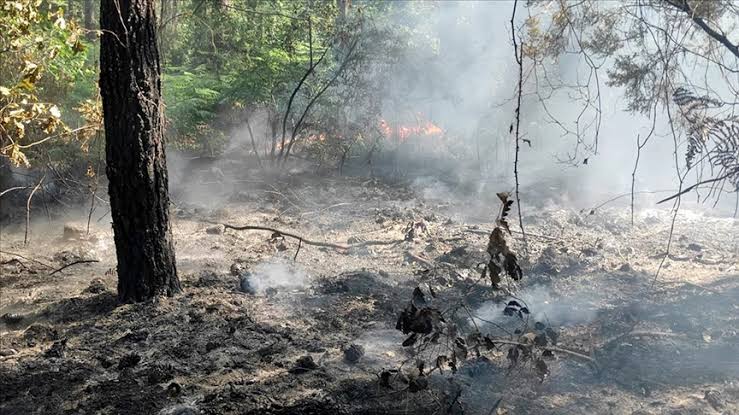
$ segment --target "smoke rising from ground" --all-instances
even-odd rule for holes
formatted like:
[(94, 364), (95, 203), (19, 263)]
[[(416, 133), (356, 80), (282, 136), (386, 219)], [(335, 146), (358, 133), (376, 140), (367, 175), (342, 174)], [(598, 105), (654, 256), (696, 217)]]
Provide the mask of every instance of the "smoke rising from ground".
[(306, 288), (310, 282), (310, 276), (295, 264), (286, 262), (276, 259), (272, 259), (258, 264), (250, 271), (249, 280), (249, 284), (254, 291), (259, 294), (265, 294), (268, 290), (273, 289), (281, 291), (286, 291), (302, 289)]
[[(553, 326), (558, 326), (589, 323), (596, 317), (598, 310), (597, 303), (601, 302), (603, 298), (598, 298), (595, 293), (584, 290), (580, 292), (569, 292), (566, 297), (557, 296), (549, 289), (543, 286), (536, 285), (524, 289), (517, 293), (517, 298), (524, 301), (530, 310), (530, 318), (534, 321), (544, 322)], [(474, 314), (477, 318), (475, 322), (478, 326), (484, 327), (492, 322), (503, 326), (518, 317), (506, 316), (503, 311), (507, 303), (494, 302), (486, 304), (478, 308)]]
[[(415, 50), (397, 65), (396, 71), (388, 74), (390, 86), (382, 115), (389, 120), (408, 118), (411, 113), (420, 113), (443, 129), (446, 135), (445, 153), (439, 157), (439, 142), (425, 137), (417, 138), (418, 145), (401, 151), (395, 164), (418, 170), (411, 175), (429, 176), (441, 181), (462, 183), (461, 190), (474, 198), (484, 193), (512, 189), (515, 142), (509, 128), (515, 120), (515, 94), (518, 78), (511, 42), (510, 16), (514, 2), (449, 2), (440, 2), (414, 24), (439, 41), (436, 50)], [(601, 125), (598, 131), (598, 154), (575, 153), (578, 138), (565, 134), (549, 117), (535, 94), (536, 88), (533, 78), (526, 81), (521, 111), (521, 146), (519, 176), (524, 204), (540, 204), (541, 198), (557, 197), (560, 204), (585, 209), (618, 194), (630, 192), (637, 151), (636, 139), (648, 137), (653, 122), (645, 116), (627, 112), (623, 89), (606, 85), (607, 76), (603, 70), (600, 83)], [(672, 133), (664, 110), (656, 114), (655, 130), (650, 143), (642, 149), (635, 181), (636, 192), (658, 192), (651, 195), (637, 194), (637, 202), (649, 206), (678, 189), (676, 162), (684, 169), (684, 144), (680, 143), (675, 155)], [(567, 128), (582, 131), (581, 141), (590, 142), (595, 139), (596, 129), (581, 126), (596, 121), (596, 112), (591, 109), (580, 115), (583, 103), (563, 91), (552, 95), (546, 101), (547, 111)], [(565, 56), (549, 66), (550, 76), (559, 76), (566, 82), (574, 83), (586, 72), (578, 56)], [(716, 214), (733, 213), (734, 199), (730, 195), (718, 204)], [(570, 156), (578, 166), (562, 161)], [(718, 74), (708, 71), (708, 77), (718, 79)], [(699, 208), (709, 210), (712, 200)], [(696, 199), (692, 197), (685, 200), (687, 206)], [(432, 151), (437, 157), (426, 159)], [(686, 183), (696, 180), (691, 174)]]

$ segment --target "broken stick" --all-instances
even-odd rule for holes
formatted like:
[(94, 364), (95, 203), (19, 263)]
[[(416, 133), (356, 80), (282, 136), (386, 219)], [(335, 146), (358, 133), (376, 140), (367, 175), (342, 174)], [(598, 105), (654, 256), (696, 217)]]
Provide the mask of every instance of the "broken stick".
[(51, 276), (67, 268), (77, 264), (86, 263), (95, 263), (100, 261), (98, 260), (78, 260), (63, 266), (51, 272), (48, 276)]
[(303, 244), (331, 248), (344, 251), (363, 246), (384, 245), (393, 245), (403, 242), (403, 240), (382, 241), (374, 240), (365, 241), (353, 244), (339, 244), (335, 243), (309, 240), (299, 235), (273, 228), (255, 225), (249, 225), (239, 226), (223, 223), (224, 229), (241, 230), (257, 230), (273, 232), (279, 235), (299, 240)]
[(26, 260), (31, 261), (44, 266), (48, 268), (53, 268), (53, 266), (40, 261), (35, 259), (26, 257), (19, 254), (7, 251), (4, 251), (0, 250), (0, 253), (15, 256)]

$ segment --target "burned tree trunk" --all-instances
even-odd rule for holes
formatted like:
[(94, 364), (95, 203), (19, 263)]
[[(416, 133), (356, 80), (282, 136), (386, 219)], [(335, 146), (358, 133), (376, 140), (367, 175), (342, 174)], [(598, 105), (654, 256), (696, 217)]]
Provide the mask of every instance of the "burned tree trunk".
[(176, 272), (175, 259), (169, 216), (168, 181), (161, 120), (160, 71), (153, 0), (101, 0), (100, 23), (102, 33), (100, 59), (100, 88), (103, 104), (106, 150), (107, 171), (111, 210), (118, 265), (118, 297), (123, 302), (135, 302), (161, 295), (172, 295), (181, 289)]

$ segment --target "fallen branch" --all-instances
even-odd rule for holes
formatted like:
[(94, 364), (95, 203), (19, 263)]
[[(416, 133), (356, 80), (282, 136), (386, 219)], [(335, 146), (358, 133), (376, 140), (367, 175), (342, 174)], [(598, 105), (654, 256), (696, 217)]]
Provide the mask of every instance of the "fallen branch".
[(23, 263), (20, 259), (16, 258), (12, 258), (9, 260), (0, 262), (1, 265), (7, 265), (15, 263), (19, 264), (22, 267), (26, 270), (29, 270), (28, 266)]
[(11, 252), (5, 251), (0, 250), (0, 253), (15, 256), (44, 266), (49, 268), (53, 268), (53, 266), (37, 260), (23, 256), (19, 254)]
[(63, 266), (51, 272), (48, 276), (51, 276), (67, 268), (77, 264), (88, 263), (95, 263), (100, 261), (98, 260), (78, 260)]
[(602, 347), (604, 348), (612, 343), (624, 338), (633, 337), (682, 337), (682, 335), (677, 333), (666, 332), (652, 331), (631, 331), (626, 333), (618, 335), (609, 339), (604, 342)]
[(432, 268), (435, 266), (430, 261), (420, 256), (414, 254), (409, 251), (405, 253), (407, 257), (412, 260), (420, 263), (430, 268)]
[[(582, 353), (554, 346), (544, 346), (540, 349), (566, 354), (586, 361), (590, 363), (596, 367), (598, 367), (597, 362), (593, 358)], [(516, 345), (528, 347), (532, 345), (515, 341), (496, 339), (492, 339), (493, 342), (499, 344)]]
[(304, 216), (308, 215), (321, 213), (331, 209), (334, 208), (348, 205), (352, 205), (354, 203), (345, 202), (336, 204), (314, 211), (304, 212), (300, 214), (301, 217)]
[[(385, 241), (373, 240), (365, 241), (353, 244), (339, 244), (335, 243), (309, 240), (299, 235), (273, 228), (254, 225), (249, 225), (239, 226), (223, 223), (222, 225), (226, 229), (239, 230), (257, 230), (273, 232), (279, 235), (299, 240), (301, 244), (332, 248), (335, 249), (345, 251), (355, 248), (364, 246), (383, 245), (392, 245), (404, 242), (401, 240)], [(219, 223), (209, 222), (212, 223), (217, 224)]]

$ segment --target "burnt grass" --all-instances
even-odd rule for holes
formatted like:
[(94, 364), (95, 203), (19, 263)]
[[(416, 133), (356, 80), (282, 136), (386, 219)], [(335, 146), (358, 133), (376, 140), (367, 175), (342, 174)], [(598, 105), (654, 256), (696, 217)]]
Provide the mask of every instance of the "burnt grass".
[[(176, 200), (174, 228), (183, 293), (143, 304), (117, 304), (115, 293), (114, 252), (109, 228), (95, 227), (94, 237), (61, 241), (63, 219), (47, 225), (49, 232), (35, 232), (32, 246), (22, 247), (22, 232), (3, 239), (0, 249), (56, 266), (70, 260), (57, 252), (96, 257), (101, 262), (75, 266), (51, 277), (46, 266), (3, 253), (0, 283), (0, 413), (5, 414), (488, 414), (499, 399), (497, 414), (727, 414), (739, 411), (739, 278), (737, 274), (736, 221), (692, 215), (677, 224), (673, 248), (659, 279), (653, 279), (669, 233), (669, 212), (649, 211), (639, 215), (635, 228), (629, 227), (627, 210), (616, 208), (588, 216), (565, 208), (531, 209), (526, 218), (531, 241), (527, 255), (516, 240), (525, 275), (515, 292), (547, 294), (542, 304), (530, 303), (534, 315), (540, 305), (559, 334), (559, 346), (591, 357), (598, 365), (564, 354), (556, 355), (543, 382), (526, 363), (511, 368), (503, 347), (462, 364), (456, 374), (446, 371), (429, 376), (427, 388), (413, 392), (401, 375), (386, 385), (381, 380), (383, 369), (412, 370), (418, 357), (400, 345), (404, 336), (393, 328), (417, 285), (437, 287), (440, 298), (455, 298), (463, 288), (470, 292), (469, 306), (483, 311), (490, 287), (477, 279), (479, 263), (485, 261), (486, 236), (476, 231), (491, 229), (494, 218), (485, 213), (498, 210), (494, 196), (478, 194), (476, 202), (424, 199), (414, 187), (377, 180), (342, 178), (302, 179), (299, 185), (289, 178), (280, 183), (221, 188), (206, 201)], [(398, 240), (398, 244), (366, 247), (349, 252), (303, 245), (294, 260), (298, 242), (261, 232), (213, 231), (213, 221), (270, 226), (325, 241)], [(288, 287), (278, 285), (252, 295), (239, 290), (240, 274), (276, 259), (296, 266), (308, 277)], [(424, 222), (423, 230), (407, 241), (403, 235), (409, 223)], [(363, 351), (348, 362), (344, 352), (354, 344)], [(429, 260), (433, 266), (415, 261), (409, 253)]]

